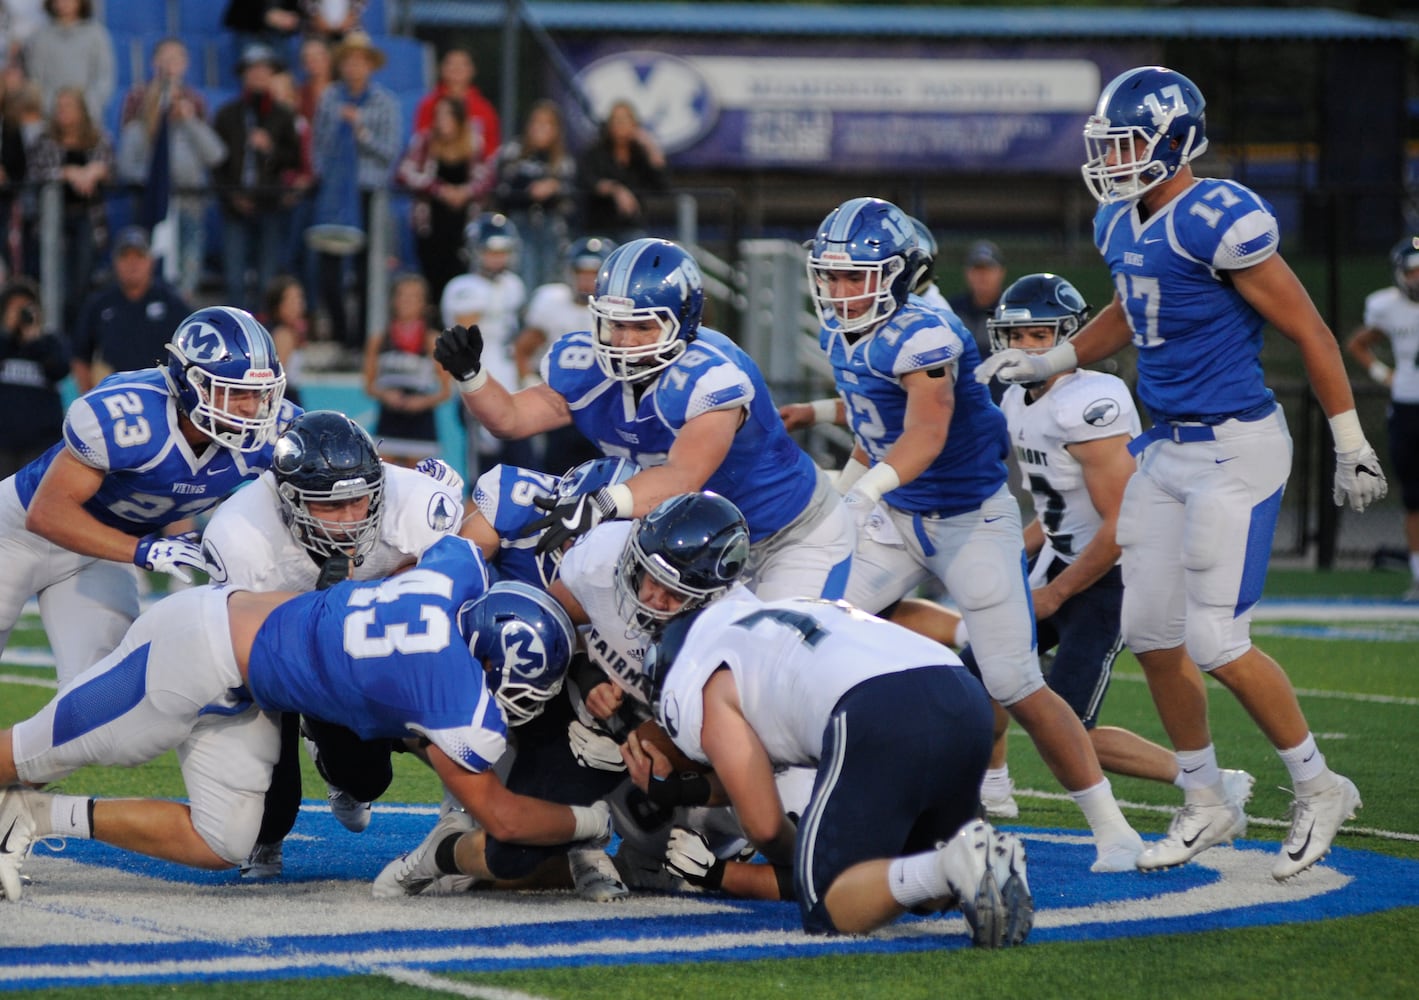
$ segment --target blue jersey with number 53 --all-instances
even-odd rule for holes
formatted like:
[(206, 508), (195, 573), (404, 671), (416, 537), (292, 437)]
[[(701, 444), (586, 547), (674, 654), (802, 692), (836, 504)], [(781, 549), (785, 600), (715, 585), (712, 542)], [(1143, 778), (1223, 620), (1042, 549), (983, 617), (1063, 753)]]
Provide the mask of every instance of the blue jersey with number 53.
[[(199, 455), (181, 434), (177, 406), (160, 369), (114, 373), (70, 405), (64, 424), (63, 439), (16, 474), (17, 495), (26, 509), (56, 454), (65, 447), (80, 461), (105, 473), (99, 489), (83, 506), (101, 522), (133, 536), (142, 536), (166, 525), (210, 509), (240, 485), (258, 477), (272, 462), (274, 439), (255, 452), (244, 454), (211, 442)], [(284, 400), (276, 433), (283, 431), (300, 410)]]
[(543, 380), (568, 402), (576, 427), (608, 456), (629, 458), (643, 469), (664, 464), (671, 446), (687, 421), (710, 411), (742, 408), (747, 412), (725, 459), (702, 487), (731, 500), (745, 516), (752, 541), (759, 541), (785, 527), (803, 512), (815, 490), (817, 471), (810, 457), (787, 434), (760, 370), (751, 357), (721, 333), (701, 326), (694, 341), (670, 366), (650, 379), (638, 396), (633, 385), (606, 377), (596, 363), (589, 332), (576, 332), (558, 339), (543, 359)]
[(1095, 242), (1107, 263), (1138, 348), (1138, 394), (1156, 421), (1214, 421), (1267, 407), (1275, 397), (1265, 385), (1260, 359), (1264, 318), (1234, 289), (1227, 272), (1256, 265), (1278, 252), (1278, 225), (1269, 205), (1250, 189), (1231, 181), (1203, 179), (1141, 223), (1135, 201), (1101, 206), (1094, 219)]
[(249, 659), (248, 686), (255, 702), (266, 710), (301, 712), (351, 729), (363, 739), (424, 736), (468, 770), (479, 772), (492, 766), (505, 749), (508, 726), (486, 684), (482, 665), (474, 659), (458, 627), (458, 609), (488, 590), (487, 568), (476, 546), (464, 539), (448, 535), (426, 550), (415, 568), (384, 580), (346, 583), (295, 597), (273, 610), (258, 632)]

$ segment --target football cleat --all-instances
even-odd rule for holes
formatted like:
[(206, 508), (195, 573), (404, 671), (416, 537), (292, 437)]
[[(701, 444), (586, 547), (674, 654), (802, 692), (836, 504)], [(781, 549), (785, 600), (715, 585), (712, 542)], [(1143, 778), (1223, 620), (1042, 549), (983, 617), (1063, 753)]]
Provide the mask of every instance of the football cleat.
[(1028, 885), (1025, 846), (1016, 834), (995, 831), (991, 838), (989, 862), (999, 890), (1005, 913), (1004, 931), (1001, 944), (1005, 946), (1015, 946), (1023, 943), (1033, 926), (1034, 916), (1033, 898)]
[(332, 814), (346, 829), (356, 833), (363, 832), (369, 825), (371, 819), (372, 803), (359, 801), (349, 793), (334, 786), (328, 786), (328, 800)]
[(437, 869), (435, 859), (438, 846), (450, 835), (460, 835), (471, 829), (468, 814), (457, 811), (451, 811), (441, 817), (421, 843), (414, 849), (388, 863), (375, 879), (372, 888), (374, 898), (392, 898), (421, 895), (437, 882), (441, 883), (433, 894), (441, 894), (436, 890), (441, 888), (444, 892), (457, 891), (450, 880), (467, 877), (455, 875), (449, 876)]
[(1331, 789), (1307, 795), (1296, 795), (1290, 807), (1291, 826), (1272, 871), (1273, 877), (1279, 881), (1295, 876), (1317, 862), (1327, 854), (1342, 821), (1354, 818), (1356, 811), (1362, 804), (1357, 788), (1348, 778), (1339, 775), (1337, 783)]
[(988, 791), (983, 787), (981, 791), (981, 804), (988, 818), (1009, 819), (1018, 818), (1019, 814), (1018, 804), (1013, 794), (1015, 786), (1013, 780), (1007, 782), (1004, 790), (994, 789)]
[(283, 846), (280, 841), (273, 844), (256, 844), (250, 854), (241, 864), (239, 870), (241, 878), (248, 880), (261, 880), (281, 877), (283, 870)]
[(1220, 772), (1226, 801), (1243, 809), (1250, 800), (1255, 782), (1254, 776), (1244, 770), (1228, 769), (1222, 769)]
[(24, 882), (20, 870), (35, 839), (36, 813), (48, 807), (50, 795), (18, 786), (0, 789), (0, 897), (19, 902), (22, 895)]
[(1166, 835), (1160, 840), (1149, 844), (1137, 858), (1137, 868), (1148, 871), (1174, 867), (1185, 863), (1207, 848), (1229, 842), (1246, 833), (1247, 821), (1243, 808), (1229, 800), (1214, 804), (1187, 803), (1174, 815)]
[(624, 900), (630, 893), (611, 858), (603, 847), (577, 847), (568, 851), (567, 857), (575, 892), (580, 898), (594, 902), (603, 903)]
[(974, 947), (1000, 948), (1005, 942), (1007, 912), (996, 875), (996, 866), (991, 864), (995, 830), (985, 821), (975, 821), (964, 827), (948, 841), (937, 848), (937, 859), (941, 874), (954, 895), (969, 928)]

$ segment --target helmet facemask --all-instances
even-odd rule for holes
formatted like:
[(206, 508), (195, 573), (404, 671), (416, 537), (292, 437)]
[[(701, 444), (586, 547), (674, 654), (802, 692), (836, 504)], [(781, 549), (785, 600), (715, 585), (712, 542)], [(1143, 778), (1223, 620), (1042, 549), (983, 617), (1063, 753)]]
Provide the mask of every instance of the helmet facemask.
[[(615, 380), (632, 382), (641, 381), (667, 368), (686, 350), (687, 342), (680, 337), (680, 321), (671, 309), (659, 306), (638, 308), (633, 299), (611, 295), (600, 295), (591, 297), (589, 305), (593, 318), (593, 348), (597, 362), (604, 374)], [(660, 331), (653, 341), (635, 346), (615, 346), (612, 342), (613, 323), (628, 323), (653, 321)]]
[[(286, 381), (284, 373), (263, 369), (249, 369), (242, 378), (232, 379), (209, 372), (195, 364), (186, 364), (182, 374), (194, 392), (197, 402), (186, 414), (198, 429), (224, 447), (244, 453), (255, 452), (274, 441)], [(243, 401), (256, 396), (254, 412), (248, 416), (244, 411), (251, 408)]]
[[(325, 490), (300, 489), (291, 482), (283, 482), (277, 487), (283, 504), (283, 515), (296, 541), (317, 557), (324, 558), (337, 554), (348, 556), (355, 565), (360, 565), (378, 541), (382, 522), (384, 482), (369, 483), (363, 476), (336, 481)], [(369, 501), (364, 517), (348, 520), (326, 520), (315, 515), (309, 508), (310, 503), (353, 503), (367, 496)]]
[[(899, 304), (893, 290), (895, 282), (905, 269), (906, 263), (902, 257), (894, 256), (882, 261), (856, 261), (849, 254), (838, 251), (825, 251), (815, 256), (810, 254), (807, 266), (811, 293), (819, 319), (825, 325), (834, 324), (845, 333), (856, 333), (870, 329), (897, 312)], [(862, 290), (851, 295), (832, 295), (828, 278), (835, 272), (842, 274), (851, 272), (864, 274)], [(856, 317), (848, 315), (854, 306), (866, 305)]]
[[(637, 533), (633, 531), (617, 564), (615, 587), (617, 611), (623, 620), (631, 623), (633, 632), (655, 635), (674, 617), (702, 606), (727, 588), (697, 589), (680, 580), (678, 571), (660, 556), (648, 554), (641, 545)], [(650, 606), (640, 596), (641, 586), (647, 574), (665, 588), (684, 598), (683, 604), (673, 609), (663, 610)]]

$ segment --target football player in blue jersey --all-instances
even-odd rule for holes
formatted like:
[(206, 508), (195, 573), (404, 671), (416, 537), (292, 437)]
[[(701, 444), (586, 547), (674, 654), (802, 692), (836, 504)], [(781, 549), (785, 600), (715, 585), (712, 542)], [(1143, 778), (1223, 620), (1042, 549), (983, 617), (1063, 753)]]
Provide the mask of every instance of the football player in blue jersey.
[[(309, 712), (369, 739), (407, 739), (425, 748), (429, 762), (449, 792), (489, 834), (511, 843), (550, 844), (610, 836), (609, 810), (604, 806), (570, 807), (510, 792), (492, 770), (508, 744), (509, 726), (532, 719), (561, 687), (575, 635), (560, 606), (539, 591), (514, 582), (489, 586), (482, 557), (468, 541), (450, 536), (429, 547), (415, 568), (387, 580), (340, 583), (324, 591), (255, 593), (214, 586), (197, 587), (166, 598), (142, 615), (116, 650), (67, 686), (38, 714), (0, 733), (0, 888), (11, 901), (21, 897), (20, 867), (33, 841), (49, 837), (87, 838), (199, 868), (231, 868), (249, 854), (260, 827), (264, 794), (280, 744), (275, 712)], [(35, 791), (25, 787), (56, 781), (89, 763), (133, 766), (177, 748), (189, 802), (135, 799), (105, 800)]]
[(626, 457), (642, 468), (632, 479), (555, 506), (544, 520), (540, 550), (556, 549), (606, 519), (642, 516), (667, 497), (704, 488), (723, 494), (743, 510), (755, 546), (751, 585), (767, 596), (840, 596), (851, 560), (853, 523), (827, 478), (787, 434), (756, 363), (723, 334), (700, 325), (704, 292), (699, 267), (687, 252), (667, 240), (639, 239), (615, 249), (603, 265), (591, 304), (594, 328), (560, 337), (542, 361), (543, 383), (512, 394), (482, 367), (482, 335), (477, 328), (451, 327), (440, 336), (435, 356), (460, 381), (465, 405), (491, 433), (503, 438), (520, 438), (573, 424), (608, 456)]
[(882, 612), (931, 578), (941, 581), (961, 609), (988, 691), (1030, 734), (1048, 766), (1080, 807), (1094, 833), (1097, 849), (1095, 871), (1131, 870), (1143, 843), (1119, 810), (1083, 726), (1064, 700), (1046, 685), (1036, 656), (1034, 622), (1026, 579), (1019, 506), (1006, 485), (1008, 438), (1004, 417), (973, 376), (980, 360), (973, 338), (954, 315), (930, 308), (911, 293), (927, 260), (909, 217), (899, 207), (877, 198), (856, 198), (843, 203), (824, 219), (808, 255), (810, 287), (822, 324), (819, 343), (831, 362), (857, 446), (836, 483), (858, 518), (858, 538), (845, 598), (865, 611)]
[(74, 402), (66, 415), (62, 441), (0, 485), (0, 629), (1, 649), (29, 597), (37, 595), (41, 617), (55, 655), (59, 681), (65, 683), (115, 648), (138, 613), (137, 580), (126, 562), (191, 581), (190, 569), (203, 569), (202, 551), (191, 537), (164, 537), (163, 527), (209, 510), (241, 484), (256, 478), (271, 462), (276, 436), (300, 410), (283, 399), (285, 379), (271, 335), (249, 313), (230, 307), (208, 307), (186, 317), (173, 334), (166, 363), (152, 369), (114, 373)]
[(1354, 783), (1327, 767), (1283, 668), (1251, 643), (1248, 623), (1261, 591), (1293, 451), (1285, 416), (1265, 382), (1260, 360), (1264, 327), (1269, 323), (1296, 346), (1322, 408), (1329, 418), (1336, 451), (1334, 501), (1360, 511), (1386, 494), (1386, 479), (1359, 422), (1337, 342), (1280, 252), (1277, 221), (1267, 202), (1239, 183), (1195, 177), (1191, 164), (1207, 147), (1204, 97), (1190, 79), (1162, 66), (1129, 69), (1107, 85), (1085, 127), (1084, 181), (1100, 204), (1094, 220), (1095, 241), (1114, 278), (1115, 298), (1074, 338), (1040, 355), (1011, 350), (993, 355), (976, 376), (1028, 383), (1110, 356), (1132, 341), (1138, 350), (1138, 391), (1155, 424), (1131, 444), (1138, 466), (1126, 489), (1117, 526), (1125, 588), (1122, 615), (1123, 637), (1143, 665), (1157, 709), (1177, 754), (1186, 800), (1163, 839), (1151, 844), (1138, 861), (1145, 870), (1179, 865), (1243, 827), (1245, 816), (1226, 796), (1210, 730), (1202, 670), (1233, 692), (1275, 747), (1290, 773), (1295, 794), (1291, 826), (1271, 874), (1280, 881), (1298, 873), (1325, 856), (1341, 823), (1362, 804)]

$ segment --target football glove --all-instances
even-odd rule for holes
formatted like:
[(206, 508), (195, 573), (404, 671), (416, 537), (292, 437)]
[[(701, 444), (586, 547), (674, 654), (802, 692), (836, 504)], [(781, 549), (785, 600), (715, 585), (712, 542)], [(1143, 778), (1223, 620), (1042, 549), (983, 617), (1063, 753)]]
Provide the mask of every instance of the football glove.
[(1333, 499), (1336, 506), (1344, 506), (1347, 501), (1354, 511), (1361, 512), (1371, 503), (1385, 497), (1388, 489), (1387, 482), (1375, 452), (1369, 444), (1364, 444), (1360, 449), (1336, 453), (1337, 464), (1334, 478)]
[(574, 757), (582, 767), (612, 772), (626, 771), (626, 766), (621, 754), (619, 744), (610, 736), (596, 731), (573, 718), (568, 728), (569, 743)]
[(722, 883), (725, 865), (712, 851), (703, 833), (681, 826), (676, 826), (672, 830), (667, 844), (664, 863), (667, 870), (692, 885), (700, 888), (719, 889)]
[(481, 355), (483, 348), (483, 337), (477, 324), (470, 327), (455, 325), (442, 331), (437, 339), (433, 354), (435, 360), (451, 375), (462, 384), (476, 379), (482, 370)]
[(1044, 382), (1054, 375), (1076, 366), (1078, 360), (1071, 360), (1074, 354), (1072, 347), (1067, 353), (1060, 350), (1071, 345), (1066, 344), (1043, 353), (1034, 353), (1016, 349), (1009, 349), (993, 353), (976, 367), (975, 376), (977, 382), (986, 384), (994, 377), (1005, 383), (1035, 383)]
[(205, 570), (206, 564), (198, 541), (199, 535), (195, 531), (169, 537), (156, 533), (145, 536), (139, 540), (133, 561), (135, 565), (147, 570), (167, 573), (186, 583), (191, 583), (193, 578), (189, 568)]
[(586, 533), (603, 521), (616, 517), (616, 503), (604, 488), (559, 503), (552, 496), (537, 496), (533, 498), (534, 505), (539, 509), (547, 512), (546, 516), (529, 524), (528, 534), (542, 533), (535, 550), (538, 555), (561, 550), (564, 545)]
[(342, 553), (333, 553), (322, 563), (315, 586), (315, 590), (324, 590), (349, 579), (351, 570), (351, 559)]

